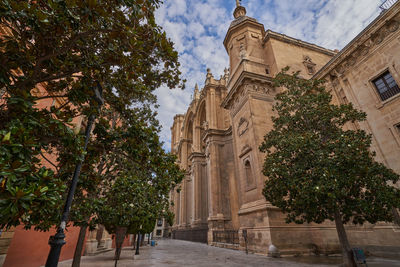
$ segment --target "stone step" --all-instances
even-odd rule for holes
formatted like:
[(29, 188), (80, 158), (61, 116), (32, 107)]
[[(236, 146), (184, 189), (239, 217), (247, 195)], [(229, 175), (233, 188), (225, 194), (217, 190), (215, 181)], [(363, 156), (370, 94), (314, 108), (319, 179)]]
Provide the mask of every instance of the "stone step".
[(87, 255), (89, 256), (93, 256), (97, 255), (113, 250), (113, 248), (106, 248), (104, 247), (100, 248), (100, 246), (96, 251), (92, 253), (88, 253)]

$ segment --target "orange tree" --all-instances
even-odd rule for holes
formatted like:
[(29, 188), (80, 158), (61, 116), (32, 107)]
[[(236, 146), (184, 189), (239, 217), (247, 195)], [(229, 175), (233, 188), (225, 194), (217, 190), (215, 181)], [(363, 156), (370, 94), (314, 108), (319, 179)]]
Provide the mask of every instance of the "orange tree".
[(399, 175), (374, 160), (374, 153), (370, 151), (371, 136), (362, 130), (346, 130), (343, 126), (347, 123), (352, 123), (365, 120), (366, 114), (355, 109), (351, 104), (335, 105), (331, 103), (332, 97), (324, 88), (323, 81), (315, 80), (306, 80), (298, 78), (297, 74), (291, 75), (286, 74), (286, 70), (275, 77), (275, 86), (284, 87), (284, 91), (276, 96), (277, 103), (273, 106), (278, 116), (273, 118), (273, 128), (265, 137), (260, 150), (267, 153), (263, 169), (263, 173), (267, 178), (263, 192), (266, 199), (286, 213), (287, 222), (303, 223), (308, 222), (323, 223), (326, 219), (335, 221), (339, 239), (343, 250), (343, 255), (346, 266), (352, 264), (352, 257), (349, 242), (343, 225), (347, 223), (362, 224), (366, 222), (375, 223), (379, 221), (391, 222), (395, 219), (394, 210), (400, 207), (400, 190), (392, 185), (399, 180)]

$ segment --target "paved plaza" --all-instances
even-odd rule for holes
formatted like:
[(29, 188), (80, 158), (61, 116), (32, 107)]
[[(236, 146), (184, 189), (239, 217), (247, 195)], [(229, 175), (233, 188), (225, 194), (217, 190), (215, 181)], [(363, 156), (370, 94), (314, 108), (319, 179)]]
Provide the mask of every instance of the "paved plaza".
[[(302, 266), (306, 267), (313, 266), (339, 266), (341, 261), (341, 257), (304, 257), (272, 258), (260, 255), (248, 254), (247, 256), (244, 252), (214, 247), (203, 244), (177, 240), (160, 240), (155, 248), (149, 246), (141, 247), (141, 254), (134, 256), (134, 251), (130, 248), (123, 249), (121, 259), (118, 263), (118, 267), (124, 267), (128, 266), (135, 267), (180, 267), (184, 266), (197, 267), (253, 267), (266, 266), (270, 267), (281, 266)], [(81, 264), (82, 267), (109, 267), (114, 266), (113, 256), (114, 252), (111, 251), (106, 253), (95, 256), (83, 256)], [(400, 266), (400, 261), (376, 258), (368, 258), (368, 267), (389, 267)], [(71, 266), (71, 260), (59, 263), (59, 267), (67, 267)]]

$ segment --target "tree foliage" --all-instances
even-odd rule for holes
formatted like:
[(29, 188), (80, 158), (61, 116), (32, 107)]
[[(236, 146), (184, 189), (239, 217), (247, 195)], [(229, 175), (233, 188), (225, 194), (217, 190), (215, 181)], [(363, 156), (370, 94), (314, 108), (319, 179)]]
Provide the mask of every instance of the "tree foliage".
[(117, 227), (127, 227), (129, 233), (134, 234), (141, 232), (150, 227), (148, 222), (154, 222), (159, 217), (163, 217), (164, 213), (168, 211), (169, 207), (169, 192), (180, 183), (183, 178), (183, 173), (175, 162), (176, 158), (162, 149), (157, 132), (154, 128), (138, 124), (135, 124), (130, 126), (122, 125), (124, 142), (119, 152), (112, 156), (117, 158), (113, 160), (115, 173), (114, 178), (107, 186), (103, 186), (101, 196), (98, 200), (99, 202), (97, 215), (100, 223), (104, 225), (109, 232), (113, 233)]
[[(0, 104), (0, 137), (2, 141), (0, 152), (0, 227), (9, 227), (23, 223), (27, 229), (34, 225), (37, 229), (46, 230), (57, 220), (54, 210), (60, 210), (62, 196), (69, 176), (64, 172), (59, 172), (61, 159), (75, 162), (82, 157), (82, 135), (75, 136), (72, 130), (76, 117), (88, 115), (96, 110), (96, 103), (90, 103), (93, 95), (93, 87), (100, 83), (104, 90), (105, 106), (124, 117), (128, 117), (134, 111), (147, 113), (147, 104), (154, 104), (156, 99), (152, 92), (162, 84), (167, 84), (170, 88), (183, 86), (179, 76), (179, 65), (176, 52), (171, 41), (155, 22), (154, 12), (161, 2), (157, 0), (69, 0), (65, 1), (53, 0), (0, 0), (1, 29), (3, 33), (0, 37), (0, 88), (5, 89), (5, 95)], [(42, 108), (37, 105), (54, 98), (59, 99), (62, 105)], [(39, 94), (35, 88), (42, 88)], [(49, 155), (55, 156), (47, 161)]]
[(342, 245), (345, 263), (351, 265), (352, 257), (350, 253), (350, 247), (343, 224), (350, 222), (355, 224), (374, 223), (381, 221), (391, 222), (394, 218), (393, 210), (400, 207), (400, 189), (392, 185), (399, 181), (399, 175), (383, 165), (374, 160), (375, 153), (370, 151), (371, 143), (371, 136), (357, 127), (358, 123), (366, 119), (366, 113), (357, 110), (350, 104), (336, 105), (332, 103), (332, 95), (326, 91), (322, 80), (306, 80), (298, 78), (298, 72), (290, 76), (285, 68), (274, 80), (274, 86), (283, 88), (281, 93), (277, 94), (274, 110), (277, 114), (273, 119), (273, 128), (265, 137), (260, 149), (266, 156), (263, 168), (263, 173), (267, 178), (263, 192), (266, 199), (286, 213), (286, 222), (305, 223), (315, 222), (320, 224), (326, 220), (335, 220), (339, 238)]

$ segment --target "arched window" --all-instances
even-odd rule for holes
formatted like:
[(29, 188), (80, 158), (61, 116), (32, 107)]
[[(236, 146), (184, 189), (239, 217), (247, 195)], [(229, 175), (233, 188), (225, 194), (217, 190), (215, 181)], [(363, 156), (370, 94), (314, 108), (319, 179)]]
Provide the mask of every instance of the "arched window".
[(250, 186), (254, 184), (254, 179), (252, 170), (250, 160), (248, 159), (246, 159), (244, 163), (245, 171), (246, 178), (248, 186)]

